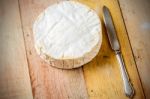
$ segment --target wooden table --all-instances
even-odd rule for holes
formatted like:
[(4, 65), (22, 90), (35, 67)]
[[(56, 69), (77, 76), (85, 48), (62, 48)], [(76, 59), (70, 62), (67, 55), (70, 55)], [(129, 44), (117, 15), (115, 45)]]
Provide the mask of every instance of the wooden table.
[(110, 48), (108, 42), (102, 16), (102, 6), (104, 5), (108, 6), (112, 14), (113, 19), (115, 24), (121, 46), (122, 53), (125, 60), (126, 67), (136, 92), (134, 99), (141, 99), (150, 98), (150, 81), (149, 77), (150, 63), (150, 45), (149, 41), (150, 35), (150, 1), (146, 0), (104, 0), (78, 0), (81, 2), (96, 10), (100, 17), (102, 21), (103, 38), (103, 43), (100, 52), (93, 61), (87, 64), (80, 68), (71, 70), (63, 70), (54, 68), (48, 65), (40, 59), (36, 53), (32, 42), (33, 42), (32, 30), (31, 26), (38, 14), (45, 8), (52, 3), (56, 2), (56, 0), (1, 0), (0, 3), (0, 69), (0, 99), (32, 99), (33, 97), (36, 99), (89, 99), (127, 99), (123, 91), (123, 83), (120, 74), (119, 66), (117, 65), (117, 61), (114, 54)]

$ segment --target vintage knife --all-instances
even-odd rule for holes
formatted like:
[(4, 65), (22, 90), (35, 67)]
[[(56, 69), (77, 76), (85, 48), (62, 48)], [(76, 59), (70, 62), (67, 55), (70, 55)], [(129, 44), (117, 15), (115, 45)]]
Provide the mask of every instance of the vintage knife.
[(125, 94), (129, 97), (133, 97), (134, 93), (134, 90), (132, 84), (130, 82), (129, 77), (127, 73), (123, 58), (121, 53), (120, 46), (117, 36), (115, 28), (113, 22), (109, 9), (105, 6), (103, 8), (103, 15), (104, 21), (107, 31), (107, 33), (111, 47), (115, 52), (116, 54), (116, 56), (120, 65), (120, 68), (123, 81), (124, 88)]

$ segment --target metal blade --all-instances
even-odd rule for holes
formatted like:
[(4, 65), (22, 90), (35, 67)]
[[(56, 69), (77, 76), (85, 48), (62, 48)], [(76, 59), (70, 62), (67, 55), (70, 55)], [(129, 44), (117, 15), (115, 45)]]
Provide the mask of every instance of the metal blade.
[(104, 22), (106, 27), (109, 40), (110, 44), (112, 49), (116, 51), (120, 50), (120, 47), (119, 42), (117, 37), (115, 28), (113, 22), (109, 9), (105, 6), (103, 8), (103, 14)]

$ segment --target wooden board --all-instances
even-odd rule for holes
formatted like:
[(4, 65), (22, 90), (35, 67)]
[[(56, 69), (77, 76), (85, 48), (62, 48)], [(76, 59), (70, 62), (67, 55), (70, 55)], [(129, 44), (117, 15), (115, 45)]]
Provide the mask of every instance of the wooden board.
[[(28, 60), (29, 64), (30, 73), (33, 92), (34, 98), (61, 99), (87, 99), (88, 97), (92, 99), (128, 99), (124, 94), (123, 89), (123, 83), (121, 78), (120, 73), (119, 65), (113, 52), (110, 48), (106, 34), (103, 21), (102, 23), (103, 27), (102, 26), (103, 32), (103, 42), (102, 47), (99, 53), (95, 59), (88, 64), (84, 66), (82, 72), (82, 68), (75, 69), (71, 70), (63, 70), (54, 68), (45, 63), (36, 53), (33, 44), (32, 25), (35, 19), (44, 8), (57, 1), (53, 0), (37, 0), (39, 1), (31, 0), (19, 0), (21, 11), (21, 15), (23, 26), (24, 35)], [(142, 88), (136, 67), (132, 54), (128, 38), (120, 10), (117, 0), (81, 0), (79, 1), (85, 4), (96, 10), (102, 20), (102, 6), (105, 5), (109, 7), (112, 14), (118, 35), (120, 43), (121, 43), (121, 48), (127, 69), (128, 72), (136, 92), (135, 99), (143, 99), (144, 97)]]
[(144, 90), (145, 91), (146, 99), (150, 99), (150, 81), (149, 77), (150, 73), (150, 38), (150, 0), (118, 0), (120, 1), (120, 5), (123, 13), (123, 17), (124, 17), (127, 30), (131, 44), (133, 51), (135, 59), (137, 66), (141, 79)]
[(20, 13), (19, 14), (18, 0), (0, 0), (0, 99), (33, 99), (32, 94), (30, 80), (28, 69), (28, 66), (26, 58), (26, 54), (24, 44), (23, 33), (21, 28)]
[(87, 99), (88, 95), (87, 96), (86, 86), (84, 80), (83, 74), (82, 72), (82, 68), (80, 68), (72, 70), (63, 70), (52, 67), (45, 63), (37, 54), (34, 48), (32, 30), (32, 25), (34, 21), (43, 9), (47, 7), (49, 5), (57, 1), (53, 0), (37, 0), (39, 1), (33, 0), (21, 0), (19, 1), (21, 10), (21, 15), (25, 40), (27, 54), (27, 58), (28, 58), (30, 72), (33, 95), (35, 99)]
[[(84, 66), (83, 70), (84, 70), (85, 79), (88, 91), (88, 93), (91, 99), (99, 99), (99, 97), (103, 98), (104, 99), (110, 99), (108, 98), (115, 99), (126, 99), (128, 98), (124, 95), (123, 88), (123, 83), (121, 78), (120, 73), (119, 65), (116, 59), (115, 55), (112, 51), (109, 44), (108, 45), (108, 40), (106, 36), (106, 30), (105, 32), (104, 22), (103, 24), (103, 40), (102, 47), (99, 54), (98, 55), (92, 62)], [(119, 41), (120, 41), (122, 53), (124, 58), (127, 69), (128, 72), (136, 92), (135, 99), (143, 99), (144, 97), (143, 90), (142, 92), (142, 87), (140, 83), (140, 78), (139, 80), (138, 74), (135, 63), (133, 58), (131, 49), (126, 30), (124, 26), (124, 24), (120, 10), (117, 0), (80, 0), (83, 2), (88, 5), (97, 10), (97, 13), (99, 13), (101, 19), (103, 19), (102, 16), (102, 9), (103, 5), (106, 5), (110, 10), (116, 29)]]

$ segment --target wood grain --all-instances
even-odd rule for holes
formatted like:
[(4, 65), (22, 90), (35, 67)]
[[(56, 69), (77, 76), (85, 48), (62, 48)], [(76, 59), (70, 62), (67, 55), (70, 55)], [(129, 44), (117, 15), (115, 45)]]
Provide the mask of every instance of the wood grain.
[(120, 1), (120, 5), (123, 13), (123, 15), (125, 22), (127, 30), (131, 44), (133, 51), (135, 59), (139, 72), (143, 86), (145, 93), (147, 99), (150, 99), (150, 81), (149, 77), (150, 73), (149, 71), (150, 71), (150, 36), (150, 0), (118, 0)]
[(0, 0), (0, 99), (33, 99), (32, 94), (30, 80), (28, 69), (28, 66), (26, 58), (26, 54), (24, 44), (23, 33), (21, 28), (21, 24), (19, 11), (18, 2), (17, 0)]
[(75, 69), (71, 70), (67, 70), (57, 69), (50, 66), (41, 59), (37, 54), (34, 48), (33, 38), (32, 31), (32, 26), (34, 21), (40, 13), (42, 11), (51, 4), (52, 4), (57, 1), (55, 0), (19, 0), (20, 5), (22, 22), (23, 26), (24, 35), (26, 47), (28, 61), (29, 63), (29, 67), (31, 79), (33, 94), (34, 98), (37, 99), (87, 99), (88, 97), (85, 84), (83, 75), (82, 70), (82, 68)]
[[(115, 55), (112, 51), (108, 42), (108, 40), (106, 34), (106, 29), (105, 31), (104, 23), (102, 23), (103, 25), (103, 29), (102, 27), (103, 33), (103, 38), (102, 47), (99, 53), (95, 59), (91, 62), (88, 64), (84, 66), (84, 74), (88, 92), (90, 98), (93, 99), (127, 99), (127, 98), (124, 94), (123, 88), (123, 84), (120, 73), (119, 65), (115, 56)], [(134, 98), (137, 99), (145, 99), (142, 88), (134, 60), (131, 49), (127, 34), (122, 17), (120, 10), (119, 4), (118, 4), (117, 0), (79, 0), (82, 2), (88, 5), (97, 11), (97, 14), (98, 12), (100, 17), (103, 21), (102, 14), (102, 9), (103, 5), (106, 5), (110, 10), (116, 29), (119, 41), (120, 41), (122, 54), (125, 61), (126, 67), (134, 87), (136, 93)]]
[[(119, 65), (114, 54), (110, 48), (106, 34), (103, 22), (102, 21), (103, 27), (103, 43), (100, 52), (94, 60), (88, 64), (83, 67), (84, 73), (83, 77), (82, 68), (70, 70), (63, 70), (54, 68), (45, 63), (36, 53), (33, 44), (32, 25), (35, 19), (43, 9), (56, 1), (52, 0), (46, 1), (48, 0), (37, 0), (39, 1), (31, 0), (20, 0), (21, 16), (23, 24), (23, 28), (28, 59), (31, 79), (32, 86), (34, 98), (51, 99), (87, 99), (88, 97), (92, 99), (110, 99), (108, 98), (115, 99), (124, 99), (128, 98), (124, 95), (123, 88), (123, 83), (121, 78), (120, 73)], [(79, 1), (85, 4), (96, 10), (102, 20), (102, 6), (107, 5), (110, 9), (118, 35), (121, 44), (121, 48), (127, 69), (128, 72), (136, 92), (135, 99), (143, 99), (144, 97), (141, 84), (133, 57), (130, 45), (127, 34), (120, 11), (120, 9), (117, 0), (81, 0)], [(85, 77), (86, 82), (83, 82)], [(86, 89), (87, 85), (87, 91)], [(88, 95), (87, 93), (88, 90)]]

